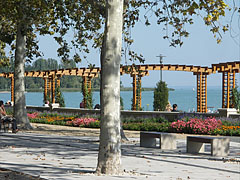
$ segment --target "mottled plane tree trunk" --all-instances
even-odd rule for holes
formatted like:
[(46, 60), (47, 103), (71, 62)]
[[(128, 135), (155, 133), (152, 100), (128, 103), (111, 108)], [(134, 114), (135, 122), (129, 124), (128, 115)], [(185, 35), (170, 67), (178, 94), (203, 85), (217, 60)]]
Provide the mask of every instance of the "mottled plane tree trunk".
[(26, 33), (24, 32), (25, 26), (21, 23), (20, 22), (17, 26), (16, 48), (15, 55), (15, 59), (14, 78), (14, 116), (19, 124), (20, 124), (22, 129), (27, 129), (31, 128), (31, 126), (27, 117), (26, 105), (25, 96), (25, 87), (24, 80), (25, 66), (24, 68), (25, 62), (26, 40)]
[(101, 125), (100, 141), (98, 159), (97, 173), (110, 174), (119, 174), (121, 171), (121, 145), (120, 122), (120, 68), (121, 56), (122, 40), (123, 0), (106, 0), (106, 13), (105, 34), (104, 39), (103, 46), (101, 50), (101, 91)]

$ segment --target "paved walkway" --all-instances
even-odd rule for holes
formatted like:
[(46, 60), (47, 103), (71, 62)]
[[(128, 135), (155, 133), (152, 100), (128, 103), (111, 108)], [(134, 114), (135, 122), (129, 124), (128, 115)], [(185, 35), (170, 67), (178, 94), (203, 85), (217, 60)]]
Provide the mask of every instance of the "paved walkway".
[(240, 138), (235, 138), (230, 144), (230, 155), (226, 158), (209, 156), (210, 150), (209, 146), (206, 147), (207, 153), (199, 155), (191, 155), (186, 153), (186, 139), (177, 139), (177, 150), (171, 151), (164, 151), (159, 149), (139, 147), (139, 138), (131, 138), (131, 143), (124, 143), (122, 146), (122, 166), (125, 172), (122, 176), (96, 176), (93, 173), (97, 165), (98, 147), (98, 137), (76, 136), (43, 135), (31, 133), (20, 133), (16, 134), (6, 133), (0, 133), (0, 167), (9, 169), (25, 173), (47, 179), (68, 180), (77, 179), (99, 179), (103, 180), (110, 179), (156, 179), (171, 180), (204, 179), (213, 180), (218, 179), (225, 180), (240, 180)]

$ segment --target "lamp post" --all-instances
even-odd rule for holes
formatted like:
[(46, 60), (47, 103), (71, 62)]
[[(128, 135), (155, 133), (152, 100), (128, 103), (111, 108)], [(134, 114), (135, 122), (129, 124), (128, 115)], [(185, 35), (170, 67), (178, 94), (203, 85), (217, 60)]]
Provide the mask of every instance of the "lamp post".
[(159, 56), (155, 56), (160, 58), (160, 81), (162, 81), (162, 67), (163, 61), (163, 57), (165, 57), (167, 56), (163, 56), (161, 53)]

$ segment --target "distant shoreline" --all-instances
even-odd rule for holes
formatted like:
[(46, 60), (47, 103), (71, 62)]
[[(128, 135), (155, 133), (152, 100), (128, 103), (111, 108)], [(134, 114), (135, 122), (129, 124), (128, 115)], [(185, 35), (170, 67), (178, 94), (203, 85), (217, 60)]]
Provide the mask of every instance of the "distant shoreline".
[[(79, 88), (61, 88), (61, 91), (64, 92), (81, 92), (81, 89)], [(26, 92), (43, 92), (44, 89), (26, 89)], [(121, 87), (121, 91), (132, 91), (132, 87)], [(144, 87), (142, 87), (142, 91), (154, 91), (154, 88)], [(0, 89), (0, 93), (9, 93), (12, 91), (7, 91), (5, 90), (1, 91)], [(100, 89), (94, 88), (92, 88), (92, 91), (100, 91)], [(176, 89), (170, 88), (169, 87), (169, 91), (173, 91)]]
[(0, 91), (0, 93), (10, 93), (10, 91)]

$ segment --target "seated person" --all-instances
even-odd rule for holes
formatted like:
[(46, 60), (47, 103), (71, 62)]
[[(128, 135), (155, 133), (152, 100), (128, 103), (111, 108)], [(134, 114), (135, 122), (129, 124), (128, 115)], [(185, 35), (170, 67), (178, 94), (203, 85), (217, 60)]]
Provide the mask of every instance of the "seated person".
[(46, 101), (45, 102), (44, 106), (46, 107), (50, 107), (50, 104), (48, 100)]
[(80, 108), (85, 108), (84, 99), (80, 104)]
[(172, 110), (172, 108), (170, 102), (168, 100), (168, 103), (165, 109), (165, 111), (171, 112)]
[(100, 105), (98, 104), (96, 104), (94, 108), (95, 109), (100, 109)]
[(178, 112), (177, 108), (177, 104), (173, 104), (173, 107), (172, 112)]
[(9, 106), (8, 107), (12, 106), (11, 101), (7, 101), (5, 104), (5, 106)]
[(4, 105), (3, 101), (0, 101), (0, 117), (3, 122), (11, 122), (12, 124), (12, 132), (15, 133), (18, 131), (17, 126), (16, 119), (12, 117), (7, 115)]

